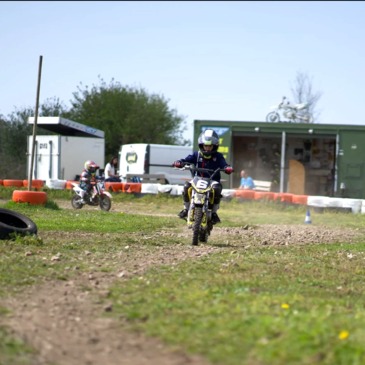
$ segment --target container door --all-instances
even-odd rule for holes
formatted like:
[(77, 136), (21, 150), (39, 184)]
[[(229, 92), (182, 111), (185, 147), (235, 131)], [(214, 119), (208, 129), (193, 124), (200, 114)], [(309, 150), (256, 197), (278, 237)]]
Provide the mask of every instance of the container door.
[(365, 147), (363, 139), (363, 134), (355, 132), (347, 132), (341, 134), (338, 155), (338, 167), (339, 175), (337, 187), (337, 195), (345, 197), (349, 197), (359, 199), (365, 197), (364, 171)]
[[(33, 170), (32, 179), (48, 180), (49, 179), (57, 179), (58, 165), (58, 136), (36, 136), (35, 146), (34, 151)], [(30, 175), (29, 170), (31, 166), (32, 140), (33, 136), (29, 136), (28, 143), (28, 176)]]

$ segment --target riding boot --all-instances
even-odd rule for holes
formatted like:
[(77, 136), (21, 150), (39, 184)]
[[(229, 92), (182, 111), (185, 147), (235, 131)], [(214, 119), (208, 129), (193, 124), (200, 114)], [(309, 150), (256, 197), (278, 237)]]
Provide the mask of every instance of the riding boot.
[(187, 217), (189, 208), (190, 206), (190, 202), (185, 202), (184, 200), (184, 208), (178, 215), (179, 217), (183, 219)]
[(214, 204), (212, 210), (212, 223), (215, 224), (219, 223), (221, 222), (219, 217), (217, 213), (217, 212), (219, 208), (219, 204)]
[(83, 190), (80, 192), (81, 198), (81, 203), (84, 204), (85, 204), (84, 197), (86, 192)]

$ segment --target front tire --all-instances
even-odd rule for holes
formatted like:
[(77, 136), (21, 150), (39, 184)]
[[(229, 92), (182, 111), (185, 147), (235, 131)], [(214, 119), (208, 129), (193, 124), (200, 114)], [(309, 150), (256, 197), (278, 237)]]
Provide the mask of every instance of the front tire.
[(193, 245), (198, 245), (199, 239), (200, 230), (202, 221), (203, 215), (202, 207), (195, 207), (195, 213), (194, 220), (192, 228), (193, 233), (192, 244)]
[(105, 211), (109, 211), (111, 208), (111, 201), (109, 197), (105, 195), (101, 195), (100, 198), (99, 207), (100, 205), (101, 210)]
[(269, 122), (275, 123), (276, 122), (280, 122), (280, 115), (276, 112), (272, 112), (268, 113), (266, 117), (266, 121)]
[(74, 209), (81, 209), (83, 207), (83, 203), (81, 202), (82, 198), (78, 195), (76, 194), (72, 197), (71, 202), (71, 204)]
[(206, 229), (202, 229), (199, 234), (199, 241), (202, 242), (206, 243), (208, 240), (209, 233), (207, 227)]

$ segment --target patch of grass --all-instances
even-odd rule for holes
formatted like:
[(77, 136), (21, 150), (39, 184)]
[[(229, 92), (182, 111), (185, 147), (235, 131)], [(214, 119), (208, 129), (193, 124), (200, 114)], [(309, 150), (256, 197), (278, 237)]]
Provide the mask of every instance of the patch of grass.
[(43, 230), (77, 231), (102, 232), (115, 232), (148, 231), (148, 232), (165, 227), (173, 227), (176, 220), (168, 217), (158, 217), (128, 214), (117, 212), (106, 212), (99, 210), (74, 210), (50, 209), (46, 206), (35, 205), (20, 203), (16, 203), (11, 201), (4, 204), (5, 208), (17, 211), (27, 216), (34, 221), (37, 225), (39, 233)]
[(32, 358), (35, 353), (35, 351), (28, 346), (20, 339), (16, 339), (7, 333), (6, 329), (0, 327), (0, 365), (6, 365), (10, 364), (15, 365), (24, 365), (32, 363)]
[[(34, 236), (16, 236), (14, 240), (0, 240), (0, 296), (11, 290), (19, 290), (26, 285), (32, 285), (44, 278), (50, 278), (63, 280), (81, 271), (88, 270), (96, 265), (91, 261), (99, 257), (103, 264), (102, 269), (106, 271), (110, 270), (108, 262), (104, 257), (120, 251), (127, 245), (139, 244), (152, 245), (166, 244), (159, 237), (153, 238), (153, 232), (170, 229), (173, 231), (176, 227), (176, 218), (137, 215), (114, 212), (104, 212), (100, 210), (74, 210), (52, 209), (42, 206), (8, 202), (4, 205), (9, 209), (22, 213), (34, 221), (38, 229), (38, 234)], [(93, 253), (92, 258), (85, 257), (86, 251)], [(55, 257), (60, 255), (60, 261)], [(169, 243), (174, 241), (173, 236)]]
[[(233, 226), (249, 224), (249, 225), (258, 224), (296, 224), (301, 225), (304, 223), (307, 210), (307, 207), (302, 205), (287, 205), (271, 201), (262, 201), (233, 199), (229, 201), (222, 201), (219, 213), (220, 217), (223, 218), (223, 223), (228, 226)], [(364, 227), (365, 221), (365, 214), (358, 214), (337, 212), (329, 211), (321, 213), (316, 212), (312, 209), (309, 209), (311, 215), (312, 225), (331, 227), (335, 227), (360, 228)]]
[(364, 291), (365, 285), (362, 279), (365, 273), (363, 265), (365, 257), (364, 244), (358, 244), (359, 255), (356, 260), (348, 260), (341, 245), (334, 245), (330, 251), (323, 244), (304, 247), (258, 248), (211, 256), (194, 262), (185, 262), (177, 267), (165, 267), (155, 268), (141, 278), (131, 280), (122, 286), (115, 286), (112, 291), (112, 297), (115, 303), (114, 315), (121, 316), (131, 327), (161, 338), (167, 342), (207, 357), (210, 361), (227, 365), (259, 364), (263, 365), (300, 364), (365, 364), (365, 350), (363, 346), (365, 331)]

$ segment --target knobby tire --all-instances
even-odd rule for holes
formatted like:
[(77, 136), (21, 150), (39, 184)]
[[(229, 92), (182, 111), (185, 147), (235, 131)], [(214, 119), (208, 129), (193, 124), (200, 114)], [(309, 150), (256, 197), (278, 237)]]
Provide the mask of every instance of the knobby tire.
[(280, 122), (280, 115), (276, 112), (270, 112), (266, 117), (266, 121), (269, 122), (273, 123), (278, 122)]
[(192, 245), (198, 245), (199, 239), (200, 228), (201, 226), (203, 215), (202, 207), (195, 207), (194, 221), (192, 229), (193, 232)]
[(111, 201), (109, 197), (105, 195), (101, 195), (100, 197), (100, 201), (99, 205), (101, 209), (101, 210), (105, 211), (109, 211), (111, 208)]
[(72, 198), (71, 200), (71, 204), (74, 209), (80, 209), (84, 206), (83, 205), (80, 201), (81, 201), (81, 197), (79, 195), (75, 194)]

